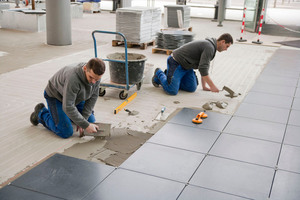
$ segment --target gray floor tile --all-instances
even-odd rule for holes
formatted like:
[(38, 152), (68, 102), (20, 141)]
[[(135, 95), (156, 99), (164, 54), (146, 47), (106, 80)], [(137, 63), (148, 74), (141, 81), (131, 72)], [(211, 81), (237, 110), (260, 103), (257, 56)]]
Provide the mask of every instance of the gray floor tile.
[(3, 200), (60, 200), (60, 198), (55, 198), (57, 197), (50, 196), (36, 192), (29, 190), (28, 190), (11, 185), (8, 185), (1, 189), (0, 190), (0, 199)]
[(51, 157), (19, 178), (12, 182), (12, 185), (18, 186), (27, 189), (62, 198), (69, 199), (80, 199), (82, 198), (114, 170), (114, 168), (109, 166), (104, 165), (62, 155), (56, 154)]
[(300, 182), (300, 174), (293, 173), (287, 172), (280, 170), (279, 169), (276, 173), (273, 186), (272, 189), (270, 199), (273, 200), (299, 200), (300, 198), (300, 186), (299, 188)]
[[(298, 86), (298, 88), (296, 90), (295, 97), (300, 98), (300, 86)], [(299, 80), (299, 82), (300, 82), (300, 81)]]
[(266, 140), (277, 142), (282, 142), (283, 137), (285, 130), (286, 125), (277, 123), (264, 121), (262, 120), (258, 120), (247, 118), (235, 116), (234, 115), (226, 127), (224, 131), (226, 133), (230, 133), (244, 136), (256, 138)]
[(300, 147), (287, 145), (283, 145), (279, 161), (278, 168), (284, 170), (300, 173)]
[(298, 78), (294, 78), (278, 76), (265, 74), (263, 74), (258, 77), (257, 82), (262, 82), (271, 84), (276, 85), (286, 86), (295, 87), (297, 86)]
[(250, 91), (266, 93), (271, 94), (286, 96), (292, 97), (294, 96), (296, 87), (285, 86), (281, 86), (269, 83), (260, 82), (256, 82)]
[(300, 111), (298, 110), (291, 110), (290, 116), (289, 119), (288, 124), (298, 126), (300, 126)]
[(269, 64), (272, 64), (272, 67), (277, 68), (282, 68), (286, 70), (287, 71), (299, 71), (300, 73), (300, 60), (298, 59), (300, 56), (299, 51), (297, 51), (286, 49), (278, 49), (274, 54), (269, 62)]
[(300, 147), (300, 127), (298, 126), (296, 126), (288, 125), (287, 128), (285, 135), (284, 144), (286, 144), (295, 145)]
[(257, 200), (266, 200), (269, 194), (270, 189), (274, 172), (274, 169), (246, 163), (231, 160), (212, 156), (207, 156), (196, 172), (190, 182), (190, 184), (236, 195)]
[(296, 110), (300, 110), (300, 97), (295, 97), (292, 105), (292, 109)]
[(273, 107), (290, 109), (292, 105), (293, 99), (293, 97), (284, 96), (280, 95), (269, 94), (260, 92), (249, 92), (243, 102), (255, 104), (268, 106)]
[(202, 200), (246, 200), (246, 199), (241, 197), (235, 196), (228, 194), (215, 191), (202, 188), (190, 185), (188, 185), (184, 190), (178, 199), (179, 200), (195, 200), (193, 199)]
[(241, 136), (232, 135), (226, 134), (221, 134), (217, 141), (214, 145), (209, 154), (232, 159), (262, 165), (272, 167), (276, 166), (281, 144), (279, 143), (270, 142), (257, 139), (248, 138)]
[(182, 125), (170, 123), (167, 123), (164, 127), (159, 130), (155, 135), (148, 140), (148, 142), (165, 145), (178, 148), (194, 151), (203, 153), (207, 153), (219, 135), (221, 133), (204, 129), (195, 128)]
[(283, 124), (287, 123), (289, 112), (289, 110), (287, 109), (278, 108), (266, 106), (259, 105), (246, 103), (242, 103), (238, 109), (235, 114), (237, 116), (246, 117), (259, 120), (272, 121), (270, 122), (283, 123)]
[(123, 163), (120, 167), (123, 168), (148, 174), (161, 177), (184, 182), (188, 182), (194, 172), (204, 158), (203, 154), (172, 148), (150, 143), (146, 143), (139, 149)]
[(228, 122), (231, 117), (232, 116), (228, 115), (212, 112), (205, 112), (208, 114), (208, 118), (204, 119), (202, 124), (193, 124), (192, 119), (196, 117), (199, 112), (204, 111), (202, 110), (197, 110), (188, 108), (184, 108), (168, 122), (173, 123), (174, 123), (193, 127), (207, 129), (215, 131), (222, 131)]
[(283, 61), (287, 59), (287, 58), (289, 59), (293, 58), (298, 57), (298, 55), (300, 56), (299, 52), (300, 54), (300, 52), (294, 50), (282, 48), (281, 48), (279, 49), (275, 52), (275, 53), (272, 58), (273, 61), (273, 59), (276, 60), (283, 60)]
[(270, 64), (268, 64), (268, 66), (263, 70), (264, 71), (260, 74), (264, 76), (265, 75), (269, 75), (282, 77), (295, 78), (299, 78), (300, 72), (291, 71), (287, 71), (286, 69), (279, 68), (267, 67), (272, 65)]
[(292, 58), (289, 60), (286, 58), (281, 59), (283, 60), (279, 60), (273, 59), (269, 61), (268, 66), (270, 66), (274, 69), (283, 69), (288, 72), (300, 73), (300, 64), (298, 60), (294, 58)]
[(91, 192), (84, 200), (119, 200), (123, 199), (138, 200), (175, 200), (178, 196), (184, 187), (184, 184), (156, 177), (138, 173), (121, 169), (117, 169), (104, 181)]

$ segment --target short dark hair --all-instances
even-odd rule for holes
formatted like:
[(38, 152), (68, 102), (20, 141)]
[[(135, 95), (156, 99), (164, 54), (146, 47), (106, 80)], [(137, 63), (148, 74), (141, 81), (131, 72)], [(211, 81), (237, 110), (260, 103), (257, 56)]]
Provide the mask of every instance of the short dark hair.
[(225, 33), (221, 35), (217, 40), (218, 41), (225, 40), (225, 43), (229, 43), (233, 44), (233, 40), (232, 36), (228, 33)]
[(88, 61), (87, 65), (86, 65), (88, 70), (92, 69), (95, 74), (99, 75), (103, 75), (105, 71), (105, 63), (103, 62), (104, 61), (98, 58), (93, 58)]

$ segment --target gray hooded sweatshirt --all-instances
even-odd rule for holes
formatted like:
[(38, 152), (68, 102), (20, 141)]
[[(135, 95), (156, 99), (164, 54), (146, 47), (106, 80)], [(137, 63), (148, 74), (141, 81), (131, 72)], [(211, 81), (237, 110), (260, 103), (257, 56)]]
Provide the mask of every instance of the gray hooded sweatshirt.
[(217, 42), (215, 38), (206, 38), (205, 40), (201, 40), (190, 42), (173, 51), (173, 56), (176, 61), (177, 62), (185, 69), (198, 69), (201, 75), (202, 76), (206, 76), (210, 73), (208, 73), (210, 65), (210, 61), (215, 57), (217, 45)]
[[(99, 93), (100, 80), (93, 84), (88, 82), (86, 78), (85, 74), (82, 68), (86, 63), (78, 63), (71, 65), (67, 66), (61, 69), (53, 75), (53, 77), (49, 80), (48, 84), (45, 89), (46, 92), (49, 97), (55, 98), (61, 102), (63, 110), (70, 119), (77, 125), (85, 129), (89, 126), (89, 122), (87, 120), (91, 114), (97, 100)], [(83, 101), (85, 101), (84, 107), (82, 113), (82, 114), (77, 110), (76, 105)]]

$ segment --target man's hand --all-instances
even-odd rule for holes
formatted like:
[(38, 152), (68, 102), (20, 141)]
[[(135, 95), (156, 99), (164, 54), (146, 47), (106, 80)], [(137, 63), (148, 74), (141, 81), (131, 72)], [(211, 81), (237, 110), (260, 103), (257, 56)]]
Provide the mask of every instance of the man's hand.
[(96, 133), (99, 128), (97, 125), (90, 123), (89, 125), (85, 130), (89, 133)]
[[(212, 80), (211, 80), (209, 75), (205, 76), (202, 76), (201, 79), (202, 87), (204, 91), (209, 91), (218, 93), (219, 91), (219, 90), (214, 84)], [(209, 88), (207, 86), (206, 88), (206, 83), (208, 84)]]
[(218, 88), (214, 86), (215, 87), (211, 87), (211, 92), (214, 92), (219, 93), (219, 89)]
[(203, 90), (206, 91), (211, 91), (210, 88), (206, 87), (203, 87)]

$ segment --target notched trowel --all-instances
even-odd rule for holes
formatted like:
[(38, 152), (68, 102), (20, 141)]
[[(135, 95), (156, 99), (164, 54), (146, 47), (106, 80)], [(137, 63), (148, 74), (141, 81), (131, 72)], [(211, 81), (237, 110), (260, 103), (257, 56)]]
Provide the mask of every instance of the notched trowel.
[(111, 124), (105, 123), (95, 123), (93, 124), (98, 125), (99, 128), (97, 132), (95, 133), (90, 133), (84, 132), (82, 136), (89, 136), (100, 137), (101, 139), (105, 139), (105, 138), (110, 136), (111, 128)]

